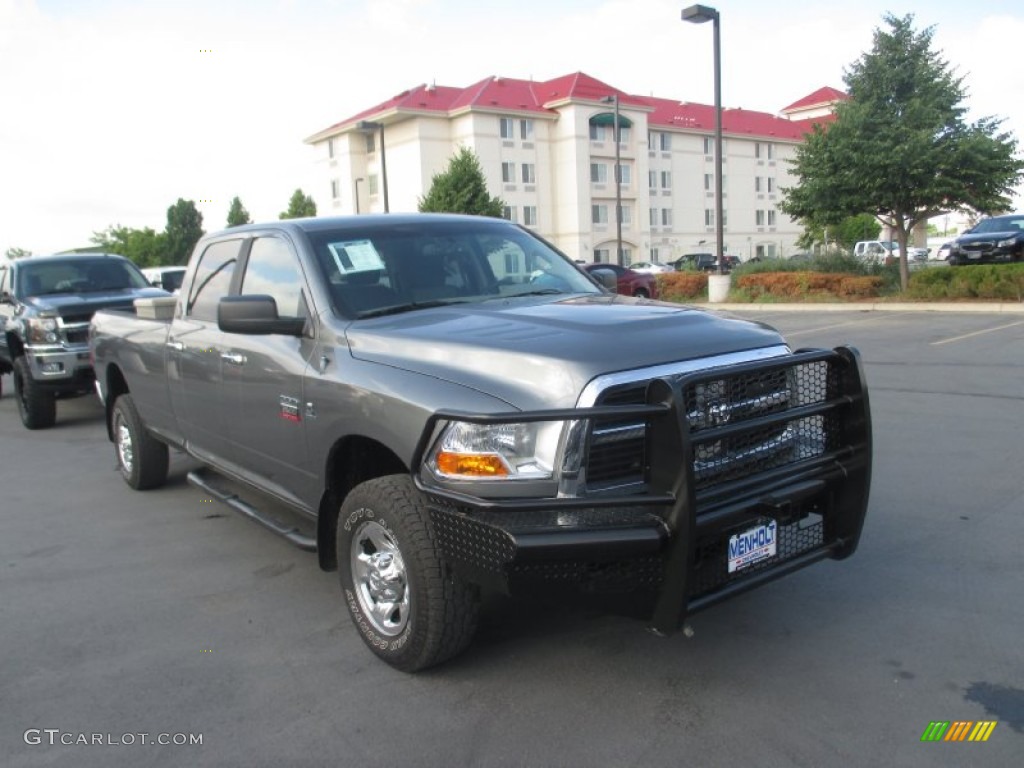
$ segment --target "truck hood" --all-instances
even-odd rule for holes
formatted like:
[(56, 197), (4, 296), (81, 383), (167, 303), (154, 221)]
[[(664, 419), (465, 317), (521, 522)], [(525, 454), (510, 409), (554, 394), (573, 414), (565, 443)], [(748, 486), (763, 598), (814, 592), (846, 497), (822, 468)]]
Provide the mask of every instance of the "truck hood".
[(101, 309), (131, 307), (135, 298), (170, 296), (167, 292), (157, 288), (143, 288), (96, 292), (49, 294), (38, 296), (30, 296), (23, 299), (24, 304), (39, 312), (56, 313), (69, 322), (85, 322), (97, 311)]
[(345, 330), (353, 357), (432, 376), (485, 392), (523, 410), (574, 406), (584, 386), (597, 375), (765, 347), (785, 343), (777, 331), (767, 326), (673, 304), (645, 302), (626, 297), (604, 295), (591, 297), (495, 300), (482, 303), (419, 310), (393, 316), (355, 321)]

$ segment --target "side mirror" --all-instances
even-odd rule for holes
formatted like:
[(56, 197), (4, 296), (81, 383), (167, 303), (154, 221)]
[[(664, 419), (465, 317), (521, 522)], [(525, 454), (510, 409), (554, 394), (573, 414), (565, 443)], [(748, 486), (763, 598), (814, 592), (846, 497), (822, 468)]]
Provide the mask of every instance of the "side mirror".
[(9, 291), (5, 290), (0, 294), (0, 304), (14, 304), (14, 300), (12, 295)]
[(590, 270), (590, 275), (603, 287), (609, 289), (612, 293), (617, 292), (617, 278), (616, 273), (611, 269), (599, 269)]
[(301, 336), (305, 327), (305, 320), (301, 318), (279, 318), (275, 299), (268, 295), (241, 295), (221, 298), (218, 304), (218, 328), (225, 332), (252, 335), (278, 335)]

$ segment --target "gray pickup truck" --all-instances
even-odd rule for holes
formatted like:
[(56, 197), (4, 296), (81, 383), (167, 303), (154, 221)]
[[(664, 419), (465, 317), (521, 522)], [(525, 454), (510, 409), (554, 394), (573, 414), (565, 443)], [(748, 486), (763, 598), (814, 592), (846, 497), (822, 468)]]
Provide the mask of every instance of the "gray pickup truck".
[(135, 265), (124, 257), (106, 254), (60, 254), (52, 256), (23, 258), (0, 265), (0, 373), (12, 373), (20, 418), (27, 429), (48, 428), (56, 422), (56, 398), (88, 394), (93, 390), (93, 370), (90, 362), (87, 335), (92, 314), (99, 308), (132, 307), (135, 298), (167, 296), (166, 292), (152, 287)]
[(286, 221), (238, 227), (204, 238), (195, 250), (176, 304), (159, 320), (111, 310), (96, 313), (90, 334), (99, 388), (121, 475), (136, 490), (159, 487), (168, 474), (168, 446), (186, 452), (206, 466), (189, 477), (209, 493), (317, 555), (323, 570), (339, 570), (344, 604), (369, 649), (396, 668), (412, 672), (452, 657), (468, 644), (476, 627), (481, 589), (566, 601), (589, 601), (645, 619), (658, 633), (679, 630), (692, 613), (822, 559), (848, 558), (857, 547), (868, 500), (872, 449), (868, 398), (859, 356), (853, 349), (791, 351), (776, 330), (687, 307), (610, 294), (538, 236), (505, 220), (447, 215), (384, 215)]

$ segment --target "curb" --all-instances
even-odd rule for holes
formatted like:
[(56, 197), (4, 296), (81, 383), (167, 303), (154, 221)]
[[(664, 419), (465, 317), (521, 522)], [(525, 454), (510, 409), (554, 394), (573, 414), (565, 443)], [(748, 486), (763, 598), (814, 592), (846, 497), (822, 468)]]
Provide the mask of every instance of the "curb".
[(912, 302), (832, 303), (704, 303), (692, 305), (705, 309), (717, 309), (730, 311), (831, 312), (859, 312), (880, 311), (903, 312), (984, 313), (1024, 314), (1024, 302), (999, 302), (985, 303), (977, 302), (955, 303)]

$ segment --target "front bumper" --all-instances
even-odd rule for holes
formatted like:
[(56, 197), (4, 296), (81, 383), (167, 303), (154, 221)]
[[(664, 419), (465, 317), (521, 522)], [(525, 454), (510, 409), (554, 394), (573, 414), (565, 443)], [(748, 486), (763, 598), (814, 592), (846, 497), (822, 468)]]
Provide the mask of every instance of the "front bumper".
[[(649, 605), (648, 619), (658, 632), (678, 630), (689, 614), (826, 558), (844, 559), (856, 550), (866, 512), (871, 471), (871, 432), (868, 396), (859, 355), (850, 347), (830, 351), (815, 351), (687, 375), (675, 381), (656, 379), (647, 388), (647, 404), (499, 415), (439, 413), (428, 424), (416, 458), (422, 458), (438, 421), (453, 419), (483, 423), (562, 419), (613, 420), (642, 415), (647, 421), (647, 485), (643, 494), (570, 498), (498, 500), (482, 499), (439, 488), (425, 474), (415, 479), (426, 498), (439, 547), (453, 567), (469, 579), (510, 593), (572, 591), (608, 597), (609, 601)], [(823, 365), (829, 381), (819, 402), (797, 403), (783, 411), (697, 430), (690, 427), (684, 394), (689, 387), (736, 376)], [(709, 483), (702, 475), (708, 448), (745, 434), (809, 423), (827, 425), (828, 438), (814, 454), (795, 451), (791, 462), (724, 473), (722, 481)], [(728, 568), (729, 538), (770, 520), (777, 523), (776, 555), (731, 573)]]
[(88, 345), (58, 345), (33, 345), (25, 347), (24, 354), (28, 362), (33, 380), (42, 387), (60, 392), (83, 391), (90, 389), (94, 380), (93, 370), (90, 359)]

